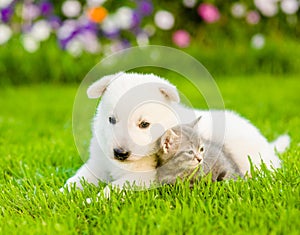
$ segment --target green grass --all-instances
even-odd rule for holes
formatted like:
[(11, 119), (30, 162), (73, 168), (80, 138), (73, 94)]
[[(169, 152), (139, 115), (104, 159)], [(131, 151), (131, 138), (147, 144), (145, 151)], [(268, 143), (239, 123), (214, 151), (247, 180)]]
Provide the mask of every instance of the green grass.
[[(0, 164), (1, 168), (0, 187), (0, 234), (247, 234), (299, 234), (300, 224), (300, 177), (299, 167), (300, 149), (299, 145), (300, 139), (299, 127), (300, 123), (299, 99), (300, 82), (298, 77), (278, 77), (274, 79), (263, 76), (254, 76), (241, 79), (237, 78), (217, 78), (227, 108), (235, 110), (248, 118), (261, 129), (262, 133), (270, 140), (282, 133), (289, 133), (293, 139), (290, 149), (280, 156), (283, 161), (283, 168), (273, 173), (258, 174), (254, 179), (245, 181), (212, 183), (203, 181), (197, 183), (193, 190), (187, 184), (179, 183), (173, 187), (167, 186), (146, 191), (128, 192), (123, 200), (120, 194), (112, 194), (111, 200), (102, 200), (84, 206), (85, 198), (89, 197), (94, 198), (104, 185), (97, 187), (88, 186), (83, 192), (79, 191), (63, 194), (57, 192), (68, 177), (74, 174), (82, 163), (73, 142), (71, 121), (73, 99), (76, 92), (76, 86), (42, 85), (0, 88)], [(197, 107), (196, 96), (190, 94), (190, 98)]]
[[(233, 75), (237, 76), (246, 74), (263, 73), (275, 75), (294, 74), (300, 74), (300, 46), (298, 38), (294, 39), (284, 34), (277, 34), (272, 31), (274, 36), (266, 36), (266, 46), (260, 50), (252, 49), (250, 43), (250, 37), (240, 32), (243, 28), (237, 27), (237, 34), (238, 38), (232, 37), (226, 32), (225, 36), (218, 28), (213, 34), (206, 34), (200, 33), (199, 37), (196, 37), (190, 47), (182, 50), (201, 62), (215, 76)], [(72, 57), (69, 53), (60, 49), (57, 41), (53, 37), (46, 42), (41, 43), (41, 48), (34, 53), (26, 52), (21, 44), (19, 36), (15, 36), (4, 46), (0, 46), (0, 61), (4, 61), (0, 65), (0, 85), (19, 85), (46, 82), (55, 84), (58, 83), (73, 83), (80, 82), (83, 77), (88, 73), (91, 67), (103, 59), (103, 55), (99, 54), (89, 54), (85, 53), (77, 58)], [(153, 40), (152, 44), (170, 46), (170, 37), (169, 32), (161, 32), (163, 37), (158, 36), (157, 40)], [(257, 33), (256, 30), (251, 35)], [(59, 62), (59, 66), (55, 66)]]

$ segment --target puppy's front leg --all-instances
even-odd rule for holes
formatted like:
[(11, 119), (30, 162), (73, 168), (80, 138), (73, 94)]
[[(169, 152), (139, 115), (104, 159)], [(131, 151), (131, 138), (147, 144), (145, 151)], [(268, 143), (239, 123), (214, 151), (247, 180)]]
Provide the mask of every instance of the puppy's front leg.
[(75, 183), (77, 188), (82, 189), (83, 189), (83, 187), (81, 183), (82, 180), (84, 180), (91, 184), (98, 185), (98, 179), (94, 173), (91, 170), (87, 164), (83, 164), (85, 165), (81, 166), (74, 176), (70, 178), (67, 180), (65, 185), (69, 187), (70, 186)]
[(155, 183), (156, 177), (156, 170), (152, 170), (152, 171), (140, 173), (134, 173), (125, 175), (121, 178), (111, 182), (110, 185), (106, 186), (102, 192), (98, 194), (102, 194), (105, 198), (110, 198), (111, 193), (111, 189), (114, 190), (142, 190), (149, 189), (152, 184)]

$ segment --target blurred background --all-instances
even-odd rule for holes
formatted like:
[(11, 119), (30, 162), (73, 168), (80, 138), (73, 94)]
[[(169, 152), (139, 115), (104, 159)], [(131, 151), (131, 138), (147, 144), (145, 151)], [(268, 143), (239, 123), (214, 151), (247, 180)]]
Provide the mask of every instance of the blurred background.
[(63, 1), (49, 0), (36, 1), (28, 0), (0, 0), (0, 85), (14, 85), (45, 82), (50, 83), (77, 83), (81, 81), (90, 69), (104, 57), (119, 50), (133, 46), (154, 44), (173, 47), (183, 50), (198, 59), (208, 70), (215, 77), (245, 76), (255, 74), (281, 75), (290, 74), (300, 74), (300, 43), (299, 0), (241, 0), (233, 1), (211, 0), (163, 0), (138, 0), (134, 1), (122, 0), (115, 1), (103, 0), (67, 0)]

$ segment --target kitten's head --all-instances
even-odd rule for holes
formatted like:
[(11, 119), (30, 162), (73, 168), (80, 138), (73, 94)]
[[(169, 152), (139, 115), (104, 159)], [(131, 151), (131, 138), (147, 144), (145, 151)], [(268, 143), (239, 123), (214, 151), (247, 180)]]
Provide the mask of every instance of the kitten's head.
[(160, 149), (159, 153), (158, 166), (166, 164), (166, 163), (171, 160), (173, 161), (167, 164), (174, 164), (174, 166), (180, 163), (184, 163), (185, 166), (195, 166), (202, 162), (203, 158), (204, 151), (204, 147), (203, 142), (198, 134), (197, 129), (197, 125), (201, 117), (199, 117), (191, 123), (182, 125), (179, 125), (167, 130), (161, 137), (159, 140)]
[(205, 150), (203, 141), (197, 133), (197, 125), (200, 119), (198, 118), (190, 124), (181, 125), (167, 130), (162, 136), (159, 140), (160, 149), (158, 153), (157, 170), (157, 178), (160, 183), (165, 184), (171, 184), (175, 183), (177, 178), (184, 179), (189, 179), (191, 183), (195, 180), (202, 171), (202, 164), (204, 156)]

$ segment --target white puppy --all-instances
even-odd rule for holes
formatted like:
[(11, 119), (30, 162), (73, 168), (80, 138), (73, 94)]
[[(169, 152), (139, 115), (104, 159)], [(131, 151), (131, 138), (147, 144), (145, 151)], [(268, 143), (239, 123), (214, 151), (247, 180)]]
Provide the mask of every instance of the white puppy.
[(179, 104), (180, 99), (176, 87), (164, 80), (152, 74), (119, 73), (114, 75), (105, 76), (90, 86), (87, 92), (89, 98), (101, 98), (93, 124), (93, 135), (90, 146), (90, 158), (77, 172), (75, 176), (71, 177), (65, 184), (69, 185), (74, 182), (78, 188), (82, 188), (80, 181), (84, 178), (87, 182), (97, 185), (99, 180), (106, 182), (118, 187), (122, 188), (126, 182), (137, 185), (149, 187), (156, 174), (155, 168), (156, 164), (155, 160), (150, 156), (152, 152), (152, 144), (167, 129), (181, 123), (189, 123), (197, 117), (202, 116), (199, 129), (203, 137), (224, 144), (235, 160), (244, 174), (250, 170), (249, 156), (254, 165), (259, 167), (262, 161), (271, 169), (280, 167), (280, 161), (275, 152), (275, 147), (278, 152), (283, 152), (288, 146), (290, 141), (288, 136), (282, 136), (270, 144), (263, 135), (250, 122), (231, 111), (203, 111), (191, 109)]

